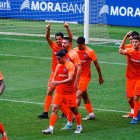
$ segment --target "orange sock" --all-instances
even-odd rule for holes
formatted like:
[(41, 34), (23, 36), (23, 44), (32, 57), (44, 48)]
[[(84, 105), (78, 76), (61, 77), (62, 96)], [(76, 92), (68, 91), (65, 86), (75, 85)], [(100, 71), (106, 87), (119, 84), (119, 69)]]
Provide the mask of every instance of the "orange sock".
[(60, 109), (64, 114), (66, 117), (70, 109), (63, 103), (60, 107)]
[(139, 110), (140, 102), (138, 101), (134, 101), (134, 117), (137, 118)]
[(49, 112), (50, 106), (52, 102), (52, 95), (47, 95), (46, 98), (44, 108), (44, 112)]
[(52, 113), (50, 117), (50, 126), (54, 126), (57, 120), (58, 116), (54, 113)]
[(81, 125), (81, 116), (79, 112), (77, 115), (75, 115), (76, 124), (79, 125)]
[(73, 120), (73, 115), (74, 115), (72, 111), (69, 109), (69, 111), (67, 113), (67, 120), (70, 122), (74, 121)]
[(92, 113), (93, 111), (91, 103), (87, 103), (89, 104), (84, 104), (86, 109), (88, 113)]
[(2, 123), (0, 121), (0, 133), (3, 134), (4, 132), (4, 128)]

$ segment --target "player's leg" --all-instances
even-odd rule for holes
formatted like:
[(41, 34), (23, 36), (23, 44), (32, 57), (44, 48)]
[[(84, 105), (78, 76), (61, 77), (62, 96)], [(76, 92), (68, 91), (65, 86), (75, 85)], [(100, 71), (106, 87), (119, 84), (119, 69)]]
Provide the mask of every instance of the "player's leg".
[(95, 115), (93, 110), (91, 102), (88, 95), (87, 90), (83, 93), (83, 96), (82, 96), (86, 110), (87, 110), (88, 114), (85, 118), (82, 119), (84, 120), (88, 120), (95, 119)]
[(2, 136), (2, 140), (8, 140), (6, 133), (4, 129), (4, 127), (2, 123), (0, 121), (0, 132)]
[(62, 105), (63, 100), (63, 96), (56, 93), (55, 94), (52, 106), (52, 112), (50, 118), (49, 126), (46, 130), (42, 130), (42, 133), (47, 134), (53, 134), (54, 127), (58, 118), (57, 114), (59, 110), (61, 103)]
[(42, 119), (47, 119), (48, 117), (48, 112), (49, 112), (52, 101), (52, 96), (55, 89), (55, 87), (51, 85), (52, 78), (54, 74), (52, 71), (52, 73), (49, 80), (48, 85), (48, 87), (45, 100), (44, 105), (44, 111), (41, 115), (37, 116)]
[(77, 126), (77, 128), (75, 132), (76, 133), (81, 133), (82, 132), (81, 117), (80, 113), (78, 111), (76, 101), (76, 96), (74, 92), (72, 95), (66, 95), (66, 97), (65, 98), (67, 107), (71, 108), (70, 109), (70, 113), (69, 111), (70, 114), (69, 115), (71, 115), (70, 119), (68, 115), (68, 118), (67, 117), (68, 121), (64, 128), (69, 129), (73, 128), (72, 127), (72, 119), (71, 119), (73, 114), (74, 114)]
[(44, 111), (41, 115), (37, 116), (41, 119), (47, 119), (48, 117), (48, 112), (49, 112), (52, 101), (52, 97), (54, 90), (54, 88), (50, 88), (50, 86), (47, 91), (47, 93), (44, 106)]
[(140, 80), (136, 80), (134, 88), (134, 92), (135, 96), (134, 97), (134, 114), (132, 119), (131, 124), (137, 124), (137, 122), (140, 118), (138, 118), (138, 116), (140, 108)]
[(75, 118), (77, 126), (75, 133), (79, 134), (80, 133), (81, 133), (83, 129), (81, 123), (82, 123), (81, 120), (81, 114), (78, 112), (77, 107), (72, 107), (70, 108), (73, 113), (75, 116)]
[(122, 116), (122, 117), (127, 118), (132, 118), (134, 113), (134, 88), (135, 80), (127, 79), (126, 82), (126, 94), (128, 103), (130, 107), (130, 112), (129, 113)]

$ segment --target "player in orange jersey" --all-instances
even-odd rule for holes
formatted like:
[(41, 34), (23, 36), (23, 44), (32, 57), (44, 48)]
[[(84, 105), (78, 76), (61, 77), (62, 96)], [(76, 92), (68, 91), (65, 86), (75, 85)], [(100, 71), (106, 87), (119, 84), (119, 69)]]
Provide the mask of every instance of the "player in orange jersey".
[[(132, 48), (133, 46), (132, 47), (132, 42), (133, 36), (137, 35), (138, 37), (139, 35), (139, 33), (135, 31), (131, 31), (127, 33), (124, 38), (120, 46), (120, 49)], [(130, 92), (130, 91), (126, 86), (126, 91), (127, 95), (126, 93), (128, 103), (130, 107), (131, 112), (122, 116), (122, 117), (127, 118), (132, 118), (133, 117), (134, 109), (134, 102), (133, 97), (134, 99), (134, 94)], [(130, 43), (126, 44), (127, 40), (128, 38)], [(129, 83), (129, 81), (130, 80), (126, 79), (126, 83)]]
[(74, 85), (77, 90), (78, 88), (78, 82), (80, 77), (81, 71), (81, 65), (79, 57), (77, 53), (77, 52), (72, 49), (72, 41), (70, 37), (64, 37), (62, 43), (62, 48), (63, 50), (67, 50), (68, 52), (66, 55), (66, 59), (70, 61), (75, 65), (76, 69), (76, 77)]
[[(72, 48), (72, 42), (71, 38), (67, 37), (64, 37), (62, 43), (62, 49), (68, 51), (68, 53), (66, 55), (66, 59), (70, 61), (75, 65), (76, 69), (76, 74), (74, 86), (77, 91), (78, 88), (78, 82), (80, 77), (81, 69), (81, 65), (79, 57), (77, 53)], [(61, 105), (61, 110), (65, 115), (66, 116), (68, 115), (66, 113), (68, 112), (67, 107), (66, 109), (64, 105), (65, 104)], [(63, 116), (63, 115), (64, 114), (60, 115)]]
[[(2, 74), (0, 71), (0, 95), (2, 95), (2, 92), (3, 94), (5, 87), (5, 85)], [(2, 123), (0, 121), (0, 133), (2, 136), (2, 140), (8, 140), (7, 137), (7, 136)]]
[(81, 73), (78, 85), (78, 89), (76, 93), (77, 99), (77, 105), (80, 106), (81, 100), (83, 98), (85, 106), (86, 109), (89, 114), (84, 118), (82, 119), (84, 120), (95, 119), (95, 117), (92, 107), (90, 99), (89, 99), (87, 91), (88, 85), (91, 79), (91, 62), (93, 62), (95, 66), (99, 76), (99, 83), (102, 84), (104, 82), (100, 68), (100, 66), (99, 66), (96, 54), (92, 49), (87, 46), (86, 46), (85, 42), (85, 38), (83, 37), (79, 37), (77, 40), (77, 47), (73, 49), (78, 53), (80, 59), (82, 72)]
[(128, 81), (127, 84), (127, 89), (129, 89), (129, 90), (134, 96), (134, 114), (132, 119), (131, 124), (137, 124), (138, 119), (140, 119), (140, 116), (138, 114), (140, 107), (140, 37), (138, 36), (133, 36), (132, 44), (133, 46), (132, 48), (120, 49), (119, 50), (120, 53), (126, 55), (127, 55), (128, 59), (127, 70), (126, 74), (127, 80)]
[(77, 125), (77, 127), (75, 133), (81, 133), (82, 129), (81, 122), (81, 116), (77, 109), (76, 104), (76, 98), (74, 85), (75, 75), (75, 67), (73, 63), (69, 61), (66, 60), (66, 55), (67, 51), (66, 50), (62, 50), (57, 53), (58, 64), (59, 63), (56, 67), (56, 68), (53, 79), (51, 83), (53, 85), (57, 86), (56, 89), (56, 93), (55, 93), (53, 102), (52, 107), (52, 113), (50, 117), (50, 124), (48, 128), (49, 129), (43, 130), (42, 129), (42, 133), (47, 134), (53, 134), (53, 130), (58, 117), (57, 116), (58, 111), (61, 105), (64, 104), (74, 113)]
[[(59, 32), (55, 34), (55, 40), (57, 41), (53, 41), (50, 37), (50, 35), (51, 23), (49, 23), (46, 28), (47, 32), (46, 33), (46, 40), (47, 40), (49, 45), (52, 50), (52, 70), (49, 81), (48, 82), (48, 87), (47, 91), (46, 96), (44, 107), (44, 111), (41, 115), (37, 116), (42, 119), (44, 119), (48, 118), (48, 114), (52, 100), (52, 95), (55, 89), (55, 86), (52, 86), (50, 83), (54, 74), (54, 73), (57, 63), (56, 53), (62, 49), (62, 45), (63, 37), (64, 37), (63, 33)], [(72, 39), (72, 33), (70, 29), (68, 24), (66, 23), (64, 23), (64, 26), (66, 29), (70, 38)]]
[[(124, 37), (124, 38), (120, 46), (121, 49), (130, 48), (132, 47), (132, 42), (133, 36), (137, 35), (138, 37), (139, 35), (139, 33), (135, 31), (129, 31)], [(128, 38), (129, 42), (128, 44), (126, 43)]]

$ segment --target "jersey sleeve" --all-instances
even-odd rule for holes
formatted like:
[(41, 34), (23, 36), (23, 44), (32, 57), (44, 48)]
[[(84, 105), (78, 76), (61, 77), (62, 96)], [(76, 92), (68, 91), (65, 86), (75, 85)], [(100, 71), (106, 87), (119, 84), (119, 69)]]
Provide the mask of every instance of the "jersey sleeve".
[(55, 45), (56, 47), (56, 42), (54, 41), (52, 41), (52, 43), (50, 47), (50, 48), (54, 49)]
[(66, 66), (69, 71), (70, 74), (74, 74), (75, 72), (75, 67), (73, 63), (69, 61), (70, 62), (66, 63)]
[(76, 51), (73, 51), (72, 56), (74, 65), (77, 66), (75, 65), (81, 64), (79, 56)]
[(93, 60), (91, 61), (95, 61), (97, 58), (96, 53), (91, 49), (90, 49), (86, 52), (90, 55), (88, 56)]

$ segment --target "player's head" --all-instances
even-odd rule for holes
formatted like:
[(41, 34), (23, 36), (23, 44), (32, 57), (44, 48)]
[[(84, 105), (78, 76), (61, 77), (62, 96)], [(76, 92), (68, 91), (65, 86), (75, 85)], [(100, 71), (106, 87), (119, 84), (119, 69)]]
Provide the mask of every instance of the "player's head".
[(130, 42), (131, 43), (132, 43), (133, 37), (134, 36), (139, 36), (139, 33), (137, 31), (133, 31), (128, 35)]
[(60, 47), (62, 44), (62, 42), (64, 35), (62, 32), (57, 32), (55, 35), (56, 42)]
[(71, 49), (72, 41), (70, 37), (64, 37), (62, 43), (62, 49), (67, 50)]
[(58, 63), (63, 64), (64, 63), (66, 59), (65, 58), (68, 51), (66, 50), (59, 50), (61, 51), (57, 52), (56, 56), (58, 61)]
[(140, 36), (134, 35), (136, 36), (133, 36), (132, 44), (135, 49), (140, 49)]
[(84, 49), (85, 45), (85, 38), (83, 37), (78, 37), (77, 41), (76, 39), (77, 45), (77, 46), (80, 50)]

